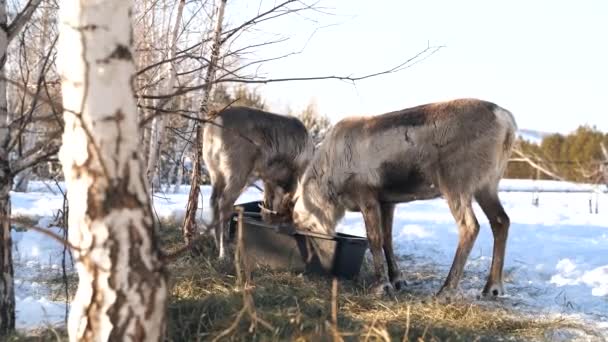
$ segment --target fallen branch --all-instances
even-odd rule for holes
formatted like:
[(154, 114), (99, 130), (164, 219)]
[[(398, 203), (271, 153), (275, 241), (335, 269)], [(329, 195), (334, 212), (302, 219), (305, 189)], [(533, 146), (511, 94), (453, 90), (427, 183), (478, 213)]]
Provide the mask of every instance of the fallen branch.
[(554, 179), (562, 181), (567, 181), (562, 177), (560, 176), (555, 173), (548, 170), (536, 162), (519, 150), (517, 149), (513, 149), (513, 153), (517, 154), (520, 157), (522, 161), (524, 161), (534, 168), (538, 170), (548, 176)]
[(49, 237), (74, 251), (82, 251), (79, 247), (72, 245), (69, 241), (65, 239), (61, 236), (50, 231), (46, 229), (41, 228), (34, 225), (22, 218), (18, 217), (11, 218), (11, 223), (15, 223), (28, 230), (32, 230), (40, 233)]

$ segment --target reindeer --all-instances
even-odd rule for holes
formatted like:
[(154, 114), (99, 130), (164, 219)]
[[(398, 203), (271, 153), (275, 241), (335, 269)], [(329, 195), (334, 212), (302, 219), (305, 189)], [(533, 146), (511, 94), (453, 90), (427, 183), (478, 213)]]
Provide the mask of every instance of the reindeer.
[(203, 135), (203, 158), (209, 172), (212, 185), (211, 204), (213, 218), (210, 225), (214, 230), (220, 258), (224, 258), (224, 230), (232, 214), (234, 203), (245, 188), (255, 180), (260, 179), (264, 182), (264, 219), (269, 220), (271, 214), (281, 215), (288, 207), (297, 182), (313, 155), (313, 143), (304, 125), (297, 118), (279, 115), (251, 108), (234, 106), (222, 111), (209, 123), (205, 123)]
[[(429, 199), (444, 196), (459, 228), (459, 242), (451, 269), (439, 294), (451, 292), (457, 288), (466, 261), (479, 231), (479, 225), (472, 208), (473, 197), (489, 219), (494, 238), (493, 258), (489, 275), (482, 294), (496, 296), (504, 294), (502, 277), (506, 243), (510, 221), (498, 198), (497, 187), (505, 169), (513, 146), (517, 125), (510, 112), (492, 103), (475, 99), (460, 99), (451, 101), (423, 105), (372, 117), (348, 118), (337, 123), (316, 153), (301, 179), (294, 197), (293, 220), (296, 227), (322, 233), (333, 234), (338, 221), (343, 217), (345, 210), (362, 212), (373, 259), (376, 293), (390, 292), (405, 285), (394, 256), (392, 241), (392, 229), (394, 208), (397, 203)], [(324, 253), (323, 245), (316, 245), (317, 252)], [(386, 260), (388, 279), (384, 267), (382, 249)]]

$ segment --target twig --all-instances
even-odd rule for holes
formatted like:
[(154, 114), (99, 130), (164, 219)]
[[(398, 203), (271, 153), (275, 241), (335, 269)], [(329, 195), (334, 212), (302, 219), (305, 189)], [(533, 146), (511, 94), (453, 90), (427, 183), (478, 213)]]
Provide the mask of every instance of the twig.
[(375, 315), (371, 325), (366, 334), (365, 341), (366, 342), (368, 341), (371, 333), (374, 328), (375, 325), (377, 321), (378, 317), (379, 316)]
[(334, 342), (342, 341), (338, 328), (338, 318), (337, 320), (338, 314), (338, 281), (336, 277), (333, 277), (332, 282), (332, 288), (331, 309), (331, 313), (332, 333)]
[(236, 210), (238, 214), (237, 229), (237, 238), (234, 261), (236, 271), (237, 287), (241, 288), (243, 296), (243, 305), (232, 324), (213, 339), (214, 342), (233, 333), (245, 314), (248, 314), (251, 321), (250, 332), (253, 332), (258, 323), (271, 331), (276, 331), (273, 326), (257, 315), (253, 298), (251, 294), (252, 286), (250, 286), (251, 280), (251, 271), (247, 262), (243, 240), (243, 211), (242, 207), (237, 207)]
[[(63, 244), (62, 259), (61, 263), (62, 267), (62, 278), (65, 291), (65, 316), (64, 323), (67, 327), (68, 322), (69, 308), (69, 304), (70, 300), (69, 295), (69, 285), (66, 267), (66, 263), (67, 255), (70, 254), (68, 250), (67, 245)], [(63, 195), (62, 224), (63, 238), (66, 242), (68, 239), (68, 221), (69, 209), (67, 197), (63, 190), (59, 186), (58, 182), (56, 182), (59, 189)]]
[(406, 328), (402, 341), (404, 342), (409, 341), (410, 320), (410, 305), (407, 305), (406, 314)]
[(246, 307), (244, 307), (238, 312), (237, 316), (231, 325), (212, 340), (213, 342), (218, 341), (224, 337), (228, 336), (229, 335), (236, 329), (242, 318), (245, 314), (247, 312)]

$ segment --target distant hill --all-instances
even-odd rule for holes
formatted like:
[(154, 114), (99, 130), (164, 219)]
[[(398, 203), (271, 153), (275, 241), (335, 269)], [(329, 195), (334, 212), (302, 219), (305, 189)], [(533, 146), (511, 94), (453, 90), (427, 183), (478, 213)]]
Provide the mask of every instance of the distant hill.
[(553, 133), (548, 132), (544, 132), (535, 130), (527, 129), (519, 129), (517, 135), (522, 139), (535, 144), (540, 144), (545, 136), (552, 134)]

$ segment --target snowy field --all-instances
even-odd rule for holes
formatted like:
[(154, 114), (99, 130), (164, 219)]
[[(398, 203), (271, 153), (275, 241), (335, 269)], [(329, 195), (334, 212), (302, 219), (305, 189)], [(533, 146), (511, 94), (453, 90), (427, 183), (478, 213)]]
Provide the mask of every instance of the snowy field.
[[(585, 190), (606, 190), (583, 185), (549, 181), (504, 180), (501, 184), (501, 199), (512, 222), (509, 236), (505, 266), (505, 284), (507, 295), (496, 304), (518, 309), (522, 314), (569, 317), (585, 323), (591, 329), (608, 337), (608, 195), (574, 192)], [(402, 256), (401, 268), (414, 290), (429, 294), (438, 290), (449, 269), (459, 234), (444, 199), (399, 204), (395, 213), (394, 234), (396, 253)], [(13, 231), (17, 306), (17, 325), (20, 330), (63, 322), (66, 305), (49, 298), (49, 288), (41, 284), (41, 280), (61, 276), (62, 246), (39, 233)], [(476, 204), (475, 211), (482, 228), (466, 267), (461, 285), (462, 295), (476, 302), (487, 276), (492, 253), (492, 235), (487, 220)], [(49, 187), (41, 183), (33, 183), (29, 193), (12, 193), (13, 215), (26, 215), (40, 217), (39, 226), (47, 228), (51, 223), (51, 218), (62, 205), (62, 195), (52, 193)], [(183, 216), (188, 189), (184, 187), (179, 194), (156, 194), (154, 208), (160, 218), (179, 218)], [(360, 213), (348, 213), (337, 229), (351, 234), (366, 235)], [(260, 199), (260, 192), (252, 188), (243, 194), (237, 203)], [(203, 187), (205, 217), (208, 212), (209, 187)], [(533, 193), (529, 190), (546, 190), (551, 192), (538, 194), (538, 206), (533, 205)], [(594, 211), (597, 202), (598, 213), (589, 213), (590, 201)], [(58, 229), (50, 227), (54, 232), (59, 233)]]

